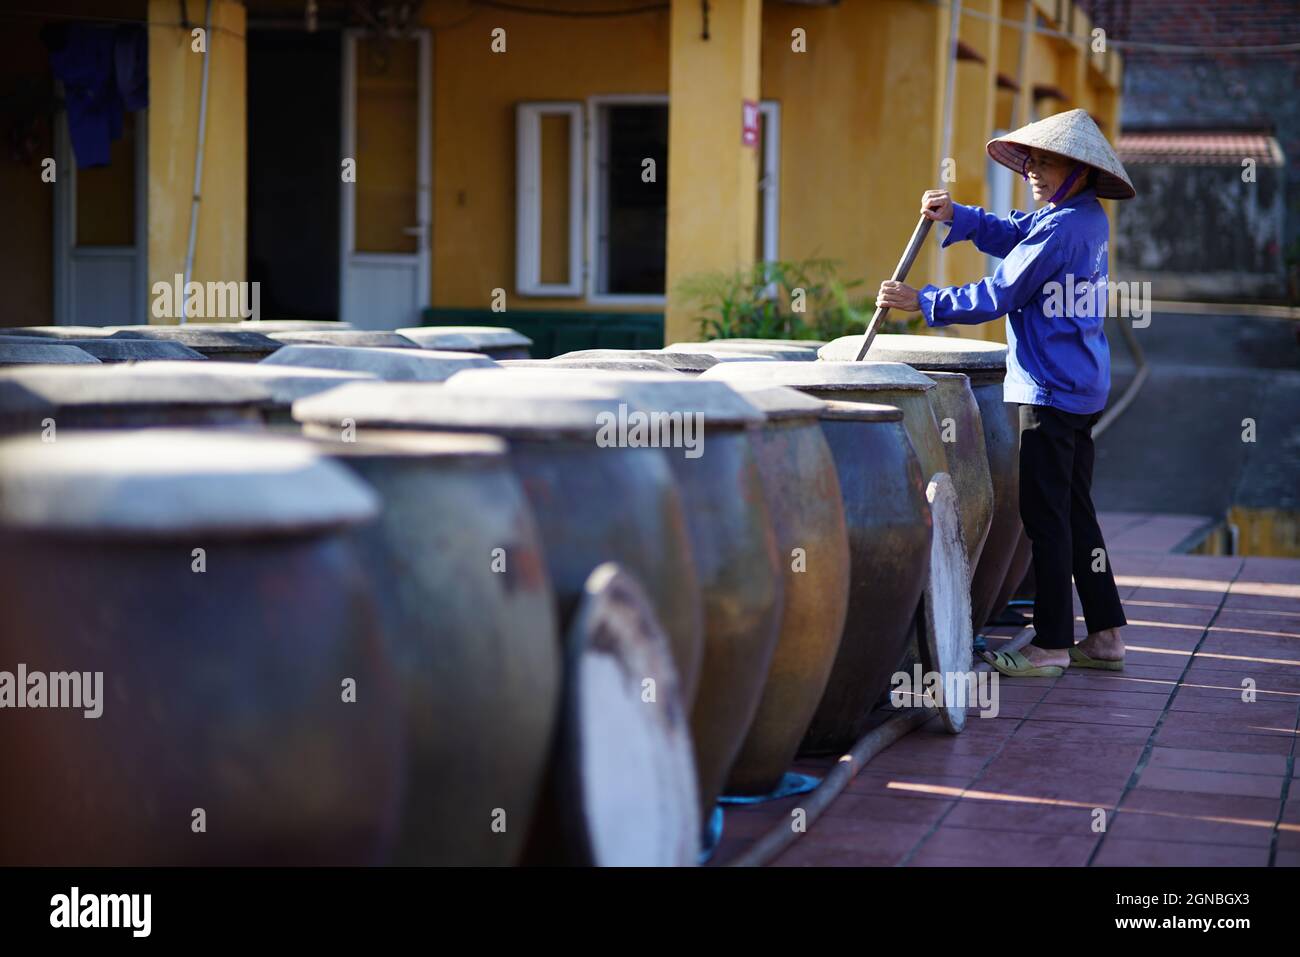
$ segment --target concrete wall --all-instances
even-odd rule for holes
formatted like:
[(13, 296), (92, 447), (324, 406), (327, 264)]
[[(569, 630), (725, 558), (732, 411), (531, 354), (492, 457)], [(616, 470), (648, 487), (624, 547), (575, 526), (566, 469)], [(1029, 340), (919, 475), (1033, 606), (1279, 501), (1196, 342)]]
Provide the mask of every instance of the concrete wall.
[(1240, 166), (1134, 165), (1128, 168), (1139, 196), (1130, 201), (1120, 222), (1120, 240), (1125, 251), (1121, 279), (1152, 282), (1152, 294), (1159, 299), (1211, 301), (1235, 301), (1285, 298), (1283, 257), (1285, 169), (1280, 167), (1257, 167), (1255, 183), (1243, 183)]

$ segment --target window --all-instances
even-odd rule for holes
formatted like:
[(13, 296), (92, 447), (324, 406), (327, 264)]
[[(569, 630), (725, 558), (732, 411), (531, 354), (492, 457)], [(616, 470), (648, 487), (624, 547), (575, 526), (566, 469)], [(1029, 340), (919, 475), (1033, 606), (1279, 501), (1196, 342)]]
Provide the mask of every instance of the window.
[[(517, 106), (517, 176), (516, 289), (528, 296), (580, 296), (593, 303), (662, 305), (665, 300), (669, 99), (662, 95), (610, 95), (590, 97), (584, 110), (577, 102), (522, 103)], [(771, 101), (760, 103), (761, 135), (759, 144), (758, 225), (755, 254), (759, 260), (774, 260), (778, 254), (780, 106)]]
[(590, 180), (591, 242), (592, 265), (588, 291), (589, 301), (605, 301), (662, 303), (665, 291), (667, 223), (668, 107), (667, 97), (611, 97), (593, 97), (590, 112), (592, 132)]
[(534, 296), (576, 296), (582, 292), (582, 169), (583, 117), (580, 103), (520, 103), (517, 109), (516, 286), (519, 294)]

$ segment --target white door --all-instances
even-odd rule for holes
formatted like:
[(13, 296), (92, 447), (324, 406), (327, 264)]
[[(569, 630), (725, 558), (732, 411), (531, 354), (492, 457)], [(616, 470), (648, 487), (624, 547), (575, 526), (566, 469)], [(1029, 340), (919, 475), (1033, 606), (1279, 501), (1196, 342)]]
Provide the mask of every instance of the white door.
[(61, 325), (107, 326), (150, 322), (147, 295), (147, 111), (126, 114), (122, 138), (111, 145), (109, 166), (78, 171), (68, 131), (65, 112), (60, 114), (55, 125), (54, 323)]
[(342, 181), (340, 232), (340, 318), (359, 328), (389, 329), (420, 324), (420, 312), (430, 298), (431, 152), (431, 38), (426, 30), (407, 37), (376, 36), (360, 31), (346, 31), (343, 46), (342, 140), (344, 159), (355, 160), (355, 181)]

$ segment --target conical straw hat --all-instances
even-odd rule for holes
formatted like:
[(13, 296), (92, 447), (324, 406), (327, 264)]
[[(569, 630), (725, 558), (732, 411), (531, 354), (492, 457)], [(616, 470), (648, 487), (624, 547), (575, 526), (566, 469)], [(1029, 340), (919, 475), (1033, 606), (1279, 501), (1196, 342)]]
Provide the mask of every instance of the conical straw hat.
[(1096, 193), (1099, 198), (1130, 199), (1137, 195), (1128, 175), (1114, 150), (1089, 114), (1084, 109), (1075, 109), (1053, 115), (1032, 123), (987, 143), (987, 152), (994, 160), (1018, 173), (1023, 173), (1029, 147), (1050, 151), (1098, 169)]

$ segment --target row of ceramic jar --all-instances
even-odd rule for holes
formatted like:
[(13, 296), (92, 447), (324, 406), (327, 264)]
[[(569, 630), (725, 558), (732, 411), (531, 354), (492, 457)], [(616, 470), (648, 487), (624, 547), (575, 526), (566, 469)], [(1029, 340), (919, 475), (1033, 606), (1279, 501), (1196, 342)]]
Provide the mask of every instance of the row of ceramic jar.
[[(6, 442), (0, 455), (0, 586), (6, 618), (0, 662), (47, 674), (103, 674), (102, 712), (96, 719), (70, 708), (33, 707), (4, 714), (4, 744), (20, 784), (3, 798), (4, 859), (35, 863), (298, 862), (507, 863), (554, 860), (606, 863), (691, 863), (701, 824), (720, 793), (761, 794), (776, 786), (798, 750), (829, 751), (850, 745), (910, 649), (931, 536), (924, 482), (944, 470), (957, 484), (979, 622), (997, 596), (1015, 550), (1014, 435), (1000, 401), (1001, 354), (978, 343), (884, 341), (910, 364), (837, 362), (835, 342), (816, 363), (764, 343), (659, 354), (577, 356), (503, 371), (484, 358), (440, 357), (447, 384), (331, 381), (333, 375), (385, 377), (383, 349), (301, 346), (344, 373), (282, 366), (268, 378), (215, 361), (189, 377), (163, 363), (99, 370), (0, 372), (0, 420), (37, 436)], [(629, 410), (700, 417), (702, 447), (599, 442), (601, 427)], [(295, 396), (294, 413), (313, 443), (225, 431), (81, 433), (103, 425), (223, 425), (284, 411)], [(696, 379), (671, 370), (671, 356), (734, 355)]]

